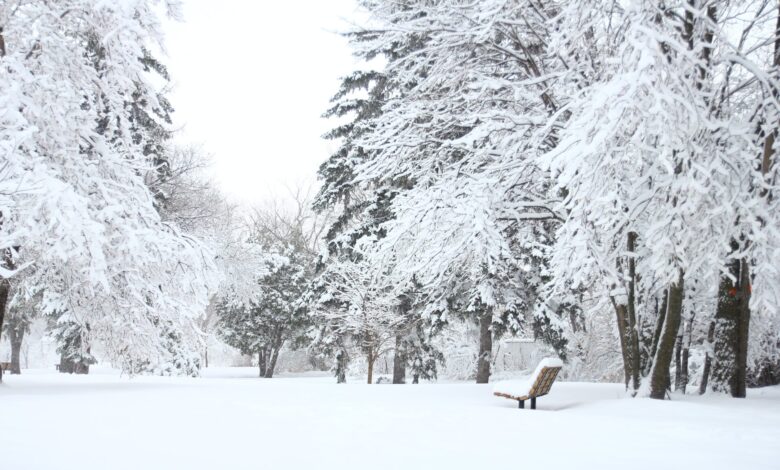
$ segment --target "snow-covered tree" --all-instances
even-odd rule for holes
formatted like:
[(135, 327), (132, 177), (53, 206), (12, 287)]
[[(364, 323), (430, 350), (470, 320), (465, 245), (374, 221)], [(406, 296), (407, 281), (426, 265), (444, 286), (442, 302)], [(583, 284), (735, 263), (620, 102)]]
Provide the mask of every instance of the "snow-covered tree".
[(290, 203), (275, 201), (255, 210), (249, 217), (247, 243), (254, 246), (261, 252), (252, 287), (243, 295), (235, 289), (228, 289), (221, 297), (218, 309), (219, 319), (217, 326), (220, 336), (229, 344), (245, 354), (257, 356), (261, 377), (272, 378), (282, 347), (297, 348), (307, 342), (307, 333), (310, 322), (304, 298), (311, 282), (317, 251), (324, 225), (319, 216), (311, 211), (308, 193), (300, 188), (292, 194)]
[[(163, 49), (156, 2), (141, 0), (115, 3), (92, 0), (6, 2), (0, 6), (3, 49), (0, 64), (0, 105), (4, 110), (0, 135), (0, 152), (3, 156), (0, 249), (5, 253), (2, 274), (4, 281), (18, 270), (34, 266), (36, 282), (46, 286), (44, 306), (51, 312), (67, 312), (68, 319), (89, 331), (88, 336), (104, 345), (110, 359), (130, 371), (143, 362), (166, 363), (171, 354), (158, 333), (161, 324), (170, 325), (187, 344), (196, 345), (199, 336), (192, 321), (204, 308), (214, 281), (211, 256), (200, 242), (183, 234), (175, 225), (163, 222), (155, 209), (155, 200), (143, 176), (156, 169), (145, 132), (153, 127), (140, 123), (139, 116), (158, 120), (166, 106), (149, 74), (149, 51)], [(170, 15), (177, 15), (176, 2), (163, 2)]]
[[(479, 381), (487, 381), (492, 337), (506, 329), (532, 332), (564, 356), (576, 353), (575, 361), (616, 350), (602, 343), (613, 336), (621, 353), (626, 386), (661, 399), (672, 386), (670, 370), (675, 366), (675, 389), (684, 390), (688, 382), (687, 361), (692, 346), (707, 352), (700, 383), (743, 397), (747, 373), (760, 344), (775, 341), (769, 331), (776, 322), (778, 218), (775, 211), (778, 53), (776, 49), (778, 7), (771, 2), (682, 0), (664, 3), (593, 0), (582, 2), (462, 2), (455, 0), (404, 2), (367, 0), (360, 3), (373, 15), (369, 26), (353, 44), (359, 56), (386, 55), (387, 64), (380, 73), (383, 97), (344, 103), (359, 117), (340, 129), (348, 150), (329, 162), (324, 194), (354, 196), (385, 215), (372, 219), (370, 211), (358, 211), (371, 228), (354, 236), (340, 225), (336, 241), (349, 245), (352, 260), (378, 265), (381, 279), (400, 293), (415, 280), (426, 294), (422, 316), (464, 314), (480, 319)], [(594, 347), (594, 351), (570, 350), (569, 345)], [(391, 195), (380, 204), (373, 194)], [(616, 361), (606, 358), (598, 362), (613, 367)]]
[(257, 356), (260, 376), (267, 378), (273, 377), (280, 352), (285, 345), (294, 347), (303, 340), (309, 320), (301, 298), (308, 287), (310, 279), (309, 274), (313, 267), (311, 259), (301, 255), (292, 247), (287, 247), (274, 254), (272, 250), (267, 250), (266, 273), (258, 279), (255, 294), (249, 303), (225, 303), (219, 307), (219, 318), (218, 327), (219, 333), (226, 343), (236, 348), (244, 354)]
[(373, 383), (373, 370), (376, 359), (386, 353), (393, 347), (396, 335), (404, 323), (404, 317), (398, 314), (398, 298), (390, 287), (379, 279), (383, 274), (380, 265), (364, 261), (327, 264), (326, 272), (321, 272), (315, 281), (314, 296), (309, 303), (315, 326), (314, 347), (336, 357), (337, 361), (335, 372), (339, 383), (345, 382), (350, 358), (356, 354), (364, 355), (368, 369), (367, 374), (367, 383)]
[(558, 106), (545, 81), (547, 63), (558, 60), (544, 51), (546, 15), (554, 16), (555, 4), (541, 9), (523, 2), (474, 3), (448, 2), (398, 2), (366, 1), (362, 4), (373, 14), (373, 26), (354, 43), (358, 54), (401, 49), (406, 53), (390, 55), (382, 75), (388, 92), (380, 111), (357, 125), (353, 145), (363, 150), (362, 158), (351, 160), (352, 181), (341, 185), (367, 191), (406, 182), (387, 206), (388, 217), (379, 220), (378, 262), (387, 264), (393, 258), (393, 268), (388, 273), (398, 285), (408, 285), (414, 277), (428, 294), (426, 315), (437, 312), (441, 321), (452, 313), (478, 319), (482, 331), (478, 381), (488, 381), (493, 337), (532, 324), (531, 316), (540, 283), (540, 249), (549, 242), (550, 222), (558, 217), (551, 207), (550, 180), (532, 158), (555, 144), (555, 138), (541, 132)]
[(11, 350), (11, 374), (21, 374), (20, 355), (25, 336), (30, 332), (30, 326), (37, 316), (37, 311), (39, 307), (37, 304), (40, 300), (39, 290), (32, 286), (25, 286), (22, 280), (16, 278), (12, 284), (13, 288), (8, 306), (4, 328), (4, 332), (9, 341)]
[[(558, 210), (566, 215), (551, 253), (553, 295), (563, 295), (574, 287), (603, 292), (615, 310), (627, 381), (636, 390), (646, 374), (645, 390), (654, 398), (663, 398), (670, 385), (669, 369), (685, 313), (701, 307), (708, 318), (716, 317), (715, 364), (736, 364), (727, 377), (742, 369), (742, 391), (732, 386), (732, 394), (744, 396), (745, 353), (736, 344), (746, 345), (746, 337), (737, 342), (722, 328), (738, 330), (747, 335), (750, 295), (748, 266), (763, 266), (771, 256), (754, 257), (758, 250), (773, 252), (777, 238), (768, 234), (778, 219), (769, 215), (762, 193), (768, 181), (757, 169), (765, 143), (756, 133), (768, 108), (774, 108), (774, 99), (762, 103), (762, 96), (773, 96), (774, 83), (766, 78), (764, 64), (775, 33), (764, 36), (767, 21), (777, 19), (765, 2), (670, 2), (663, 4), (639, 3), (616, 7), (614, 3), (594, 1), (584, 5), (569, 5), (560, 16), (554, 45), (565, 60), (572, 60), (562, 86), (571, 92), (557, 147), (543, 157), (565, 197)], [(733, 303), (739, 319), (727, 327), (720, 318), (724, 301)], [(729, 352), (718, 358), (718, 341), (730, 342)], [(643, 325), (649, 323), (651, 334), (643, 335)], [(774, 296), (772, 289), (765, 289), (761, 296)], [(754, 283), (767, 281), (757, 276)], [(692, 287), (696, 295), (686, 295)]]

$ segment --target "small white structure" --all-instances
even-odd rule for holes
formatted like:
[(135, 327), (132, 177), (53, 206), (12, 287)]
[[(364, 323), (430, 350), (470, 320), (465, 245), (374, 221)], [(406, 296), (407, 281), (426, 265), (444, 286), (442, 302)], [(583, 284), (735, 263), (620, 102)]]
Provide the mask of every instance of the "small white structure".
[(510, 372), (529, 371), (543, 358), (550, 357), (556, 353), (547, 345), (540, 341), (537, 341), (532, 338), (524, 338), (510, 337), (500, 341), (495, 351), (495, 371), (500, 374), (504, 372)]

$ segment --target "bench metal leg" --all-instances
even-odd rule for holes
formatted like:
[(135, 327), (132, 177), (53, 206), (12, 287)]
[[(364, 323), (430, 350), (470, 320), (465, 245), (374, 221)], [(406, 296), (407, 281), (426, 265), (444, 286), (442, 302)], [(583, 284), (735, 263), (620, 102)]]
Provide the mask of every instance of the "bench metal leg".
[(518, 400), (519, 409), (524, 409), (524, 400)]
[(531, 400), (531, 409), (536, 409), (536, 397), (532, 397)]

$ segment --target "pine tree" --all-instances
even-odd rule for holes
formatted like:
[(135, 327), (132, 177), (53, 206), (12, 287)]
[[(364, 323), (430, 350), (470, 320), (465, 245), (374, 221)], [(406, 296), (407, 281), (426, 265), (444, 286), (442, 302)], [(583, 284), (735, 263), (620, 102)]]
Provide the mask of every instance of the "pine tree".
[[(362, 311), (363, 306), (352, 305), (344, 294), (336, 301), (326, 287), (352, 269), (348, 264), (366, 262), (364, 251), (369, 243), (384, 236), (382, 225), (393, 219), (392, 202), (399, 193), (409, 188), (412, 182), (405, 178), (382, 182), (375, 180), (362, 185), (355, 180), (357, 166), (369, 158), (368, 152), (355, 142), (358, 138), (371, 130), (367, 123), (381, 113), (382, 107), (389, 96), (402, 91), (403, 86), (389, 81), (384, 73), (375, 70), (357, 71), (343, 79), (339, 90), (332, 99), (333, 105), (324, 115), (333, 118), (349, 118), (348, 122), (337, 127), (324, 136), (329, 139), (342, 141), (340, 147), (319, 169), (319, 177), (324, 182), (313, 204), (317, 211), (334, 211), (336, 215), (325, 236), (328, 255), (320, 258), (317, 279), (308, 297), (320, 315), (319, 321), (327, 318), (318, 333), (315, 347), (337, 358), (335, 371), (340, 382), (346, 379), (350, 345), (358, 336), (359, 349), (366, 353), (370, 369), (379, 353), (376, 345), (385, 343), (384, 333), (379, 334), (382, 340), (365, 332), (359, 334), (352, 328), (332, 322), (337, 318), (347, 319), (351, 311)], [(378, 33), (368, 30), (348, 34), (358, 56), (368, 61), (380, 56), (393, 62), (418, 47), (419, 40), (373, 48)], [(399, 328), (394, 367), (397, 383), (404, 374), (408, 358), (419, 341), (404, 341), (406, 321), (383, 319), (384, 325), (395, 324)], [(378, 292), (384, 288), (357, 281), (352, 287)], [(400, 306), (405, 303), (400, 292), (395, 302)], [(333, 338), (334, 334), (346, 334), (351, 338)], [(400, 308), (391, 307), (394, 312)]]
[(270, 253), (266, 263), (267, 273), (259, 279), (256, 287), (257, 291), (253, 299), (246, 304), (225, 302), (219, 308), (218, 332), (225, 342), (247, 355), (257, 356), (260, 376), (272, 379), (280, 352), (285, 345), (292, 347), (301, 346), (310, 320), (301, 299), (310, 282), (311, 259), (290, 246), (275, 255)]
[[(397, 284), (406, 285), (413, 272), (428, 294), (428, 310), (440, 310), (442, 321), (452, 314), (473, 317), (481, 326), (478, 381), (488, 381), (493, 341), (507, 330), (517, 330), (533, 310), (541, 276), (533, 275), (524, 278), (517, 273), (530, 272), (546, 230), (555, 228), (543, 221), (556, 218), (549, 198), (550, 180), (530, 158), (515, 158), (520, 148), (530, 156), (555, 144), (554, 137), (533, 135), (557, 109), (554, 98), (538, 80), (546, 72), (545, 63), (552, 60), (543, 50), (546, 14), (554, 16), (555, 6), (543, 12), (513, 1), (500, 5), (458, 5), (453, 2), (400, 4), (378, 1), (364, 3), (381, 25), (363, 34), (369, 44), (356, 44), (358, 51), (398, 49), (408, 53), (389, 58), (385, 73), (390, 93), (378, 114), (362, 125), (356, 139), (365, 156), (353, 169), (353, 181), (389, 188), (401, 180), (408, 183), (394, 195), (390, 209), (394, 217), (381, 221), (381, 237), (376, 241), (377, 260), (394, 259), (396, 264), (389, 272)], [(511, 20), (517, 16), (528, 19), (527, 28)], [(523, 68), (518, 61), (533, 65)]]
[(53, 323), (49, 331), (58, 343), (57, 352), (61, 355), (58, 370), (62, 373), (89, 374), (89, 366), (98, 362), (91, 352), (91, 345), (90, 328), (88, 324), (80, 322), (73, 318), (66, 312), (62, 312), (58, 315), (51, 316)]

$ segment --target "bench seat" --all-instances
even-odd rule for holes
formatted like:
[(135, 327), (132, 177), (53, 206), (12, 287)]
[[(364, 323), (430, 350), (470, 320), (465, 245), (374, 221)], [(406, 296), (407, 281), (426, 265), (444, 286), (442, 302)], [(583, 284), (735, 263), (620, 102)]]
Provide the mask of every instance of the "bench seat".
[(519, 408), (524, 408), (524, 401), (531, 399), (531, 409), (536, 409), (536, 398), (548, 394), (553, 383), (564, 363), (559, 358), (544, 358), (537, 366), (535, 370), (527, 379), (503, 381), (496, 383), (493, 388), (493, 394), (500, 397), (517, 400)]

